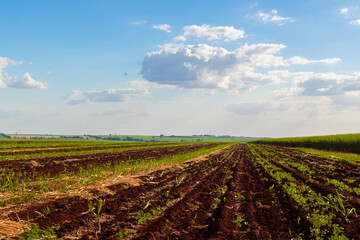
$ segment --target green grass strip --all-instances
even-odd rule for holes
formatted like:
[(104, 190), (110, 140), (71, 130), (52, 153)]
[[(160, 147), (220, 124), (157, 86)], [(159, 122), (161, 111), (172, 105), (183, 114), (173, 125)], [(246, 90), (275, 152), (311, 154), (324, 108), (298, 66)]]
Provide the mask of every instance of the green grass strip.
[(300, 148), (300, 147), (296, 149), (303, 151), (304, 152), (312, 153), (323, 156), (328, 157), (335, 157), (340, 159), (338, 160), (347, 160), (351, 162), (352, 163), (360, 163), (360, 154), (350, 153), (337, 152), (331, 151), (321, 150), (310, 148)]
[(167, 143), (159, 145), (159, 143), (153, 143), (155, 144), (150, 144), (146, 146), (137, 146), (132, 145), (125, 147), (120, 147), (123, 145), (119, 145), (119, 148), (94, 149), (90, 150), (77, 150), (66, 152), (43, 152), (30, 154), (28, 153), (22, 153), (11, 155), (6, 155), (0, 156), (0, 161), (3, 160), (25, 160), (41, 158), (59, 156), (68, 156), (83, 155), (99, 153), (117, 152), (121, 152), (127, 150), (132, 150), (148, 148), (165, 147), (171, 146), (175, 146), (192, 145), (196, 143)]
[(338, 135), (315, 136), (309, 137), (294, 137), (288, 138), (266, 139), (251, 141), (254, 143), (272, 144), (290, 147), (298, 147), (313, 148), (317, 149), (335, 151), (356, 153), (360, 153), (360, 134), (340, 134)]

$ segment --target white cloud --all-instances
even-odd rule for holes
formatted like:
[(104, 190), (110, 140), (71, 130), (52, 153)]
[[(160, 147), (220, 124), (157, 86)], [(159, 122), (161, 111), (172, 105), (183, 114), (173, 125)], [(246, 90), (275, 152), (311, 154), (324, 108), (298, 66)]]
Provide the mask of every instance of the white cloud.
[(31, 77), (29, 73), (26, 73), (23, 77), (21, 81), (17, 81), (16, 78), (17, 77), (9, 77), (8, 82), (8, 87), (19, 88), (26, 88), (41, 89), (45, 89), (47, 88), (47, 84), (42, 82), (39, 82), (35, 80)]
[(341, 14), (347, 14), (349, 12), (349, 8), (343, 8), (340, 10)]
[(187, 39), (183, 36), (179, 36), (175, 37), (171, 40), (174, 41), (185, 42), (186, 40)]
[[(289, 66), (295, 64), (326, 63), (330, 63), (338, 61), (338, 59), (309, 60), (305, 58), (295, 57), (287, 59), (277, 55), (279, 51), (285, 47), (285, 45), (279, 44), (265, 44), (261, 43), (251, 45), (245, 44), (239, 48), (233, 51), (229, 51), (223, 48), (211, 46), (204, 44), (193, 45), (167, 44), (161, 46), (159, 51), (148, 53), (143, 61), (142, 74), (146, 80), (160, 84), (174, 85), (179, 87), (192, 88), (206, 88), (250, 91), (261, 85), (282, 82), (284, 78), (279, 72), (274, 71), (264, 72), (264, 68), (274, 68), (284, 66)], [(283, 76), (286, 73), (282, 72)]]
[(134, 22), (131, 24), (138, 25), (143, 24), (147, 22), (146, 20), (141, 20), (139, 21)]
[[(15, 76), (10, 76), (5, 72), (4, 74), (2, 70), (9, 66), (14, 65), (22, 64), (22, 62), (17, 62), (9, 58), (4, 57), (0, 57), (0, 88), (12, 87), (15, 88), (30, 88), (41, 89), (45, 89), (47, 88), (47, 84), (42, 82), (39, 82), (35, 80), (31, 77), (29, 73), (26, 73), (23, 77), (21, 81), (17, 81)], [(3, 79), (7, 79), (7, 84), (4, 83)]]
[(133, 97), (143, 96), (148, 94), (148, 89), (144, 88), (116, 88), (118, 89), (113, 89), (101, 91), (97, 90), (87, 91), (74, 91), (64, 99), (70, 100), (67, 103), (73, 105), (82, 103), (101, 102), (124, 102), (128, 100)]
[(3, 69), (4, 69), (9, 66), (19, 64), (13, 60), (10, 59), (6, 57), (0, 57), (0, 88), (6, 88), (6, 84), (3, 81)]
[(338, 58), (330, 58), (319, 60), (309, 60), (303, 57), (296, 56), (291, 58), (290, 57), (289, 62), (291, 62), (291, 64), (302, 65), (314, 63), (319, 63), (332, 64), (340, 61), (342, 59)]
[(152, 27), (155, 29), (161, 30), (169, 33), (171, 32), (171, 26), (167, 24), (163, 24), (161, 25), (153, 25)]
[(10, 59), (11, 58), (4, 57), (0, 57), (0, 78), (2, 77), (2, 73), (3, 69), (4, 69), (9, 66), (11, 65), (15, 65), (19, 63), (15, 61)]
[(159, 84), (155, 82), (151, 82), (144, 80), (138, 80), (136, 81), (132, 81), (130, 84), (132, 87), (142, 89), (175, 89), (176, 87), (177, 86), (171, 85)]
[(6, 88), (6, 84), (3, 82), (1, 78), (0, 79), (0, 90), (2, 88)]
[(351, 75), (343, 75), (330, 72), (323, 73), (305, 72), (301, 72), (289, 73), (283, 76), (292, 80), (292, 87), (288, 88), (283, 88), (274, 92), (278, 96), (300, 96), (298, 95), (307, 96), (326, 96), (343, 95), (353, 91), (360, 91), (360, 78), (357, 74)]
[(358, 19), (356, 20), (350, 21), (350, 24), (355, 25), (359, 25), (360, 27), (360, 19)]
[(228, 41), (235, 40), (243, 38), (245, 33), (243, 30), (237, 29), (232, 26), (222, 26), (212, 27), (209, 25), (204, 25), (200, 26), (196, 25), (186, 26), (182, 29), (184, 29), (184, 36), (195, 36), (199, 38), (202, 37), (207, 37), (208, 40), (215, 40), (224, 39), (224, 41)]
[(269, 13), (265, 13), (260, 11), (257, 13), (257, 15), (264, 23), (274, 22), (279, 24), (277, 25), (284, 25), (285, 23), (295, 21), (290, 17), (283, 17), (279, 15), (277, 10), (273, 10)]

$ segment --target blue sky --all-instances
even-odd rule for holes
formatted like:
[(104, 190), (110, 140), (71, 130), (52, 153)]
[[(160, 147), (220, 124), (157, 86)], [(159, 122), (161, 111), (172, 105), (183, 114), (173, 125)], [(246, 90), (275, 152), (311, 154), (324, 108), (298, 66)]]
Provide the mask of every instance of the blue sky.
[(9, 133), (88, 134), (179, 134), (183, 135), (202, 134), (256, 136), (297, 136), (360, 132), (360, 43), (360, 1), (309, 1), (109, 1), (33, 1), (3, 0), (0, 4), (0, 132)]

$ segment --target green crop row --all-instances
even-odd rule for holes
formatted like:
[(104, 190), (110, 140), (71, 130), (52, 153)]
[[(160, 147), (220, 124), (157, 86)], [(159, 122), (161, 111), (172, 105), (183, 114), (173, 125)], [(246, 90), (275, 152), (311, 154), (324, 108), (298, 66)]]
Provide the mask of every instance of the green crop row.
[[(260, 146), (249, 144), (248, 146), (253, 156), (254, 163), (258, 165), (275, 180), (276, 180), (286, 193), (300, 206), (307, 212), (307, 219), (312, 225), (310, 232), (313, 238), (318, 240), (323, 239), (348, 239), (343, 233), (345, 228), (335, 221), (336, 217), (341, 217), (347, 222), (352, 215), (357, 213), (353, 207), (351, 209), (344, 207), (344, 203), (349, 200), (342, 196), (329, 194), (328, 196), (323, 196), (304, 183), (295, 179), (291, 173), (286, 172), (281, 168), (274, 165), (271, 160), (273, 154)], [(308, 172), (308, 169), (304, 168), (304, 172)]]
[[(49, 140), (0, 140), (0, 151), (5, 151), (32, 150), (48, 148), (52, 148), (56, 149), (63, 148), (71, 148), (100, 147), (115, 146), (120, 145), (118, 146), (131, 145), (144, 145), (144, 143), (132, 142), (105, 141), (92, 141), (88, 140), (84, 141), (71, 141)], [(147, 143), (150, 144), (152, 143)]]
[[(279, 148), (277, 151), (270, 147), (265, 145), (263, 149), (268, 151), (270, 159), (272, 159), (281, 164), (292, 168), (300, 172), (309, 177), (308, 181), (313, 182), (318, 181), (327, 185), (333, 186), (337, 191), (345, 192), (359, 196), (360, 196), (360, 186), (353, 187), (350, 185), (356, 182), (358, 178), (350, 174), (347, 178), (343, 178), (339, 179), (334, 176), (334, 171), (337, 170), (333, 167), (324, 167), (326, 164), (326, 162), (324, 163), (322, 158), (315, 158), (311, 161), (317, 161), (317, 164), (310, 165), (302, 159), (298, 159), (290, 156), (283, 152)], [(336, 162), (340, 167), (343, 162), (339, 162), (335, 159), (328, 159), (328, 161)], [(360, 168), (357, 164), (352, 166), (353, 171), (360, 170)], [(344, 171), (341, 168), (340, 171)]]
[(256, 140), (250, 142), (253, 143), (272, 144), (290, 147), (294, 147), (313, 148), (317, 149), (335, 151), (356, 153), (360, 153), (360, 134), (341, 134), (337, 135), (316, 136), (308, 137), (294, 137), (288, 138), (266, 139)]
[(201, 149), (191, 152), (183, 154), (179, 154), (171, 157), (164, 157), (159, 159), (143, 160), (144, 159), (136, 160), (129, 160), (124, 162), (120, 162), (114, 165), (93, 166), (86, 169), (82, 169), (75, 173), (70, 172), (59, 175), (53, 178), (49, 176), (35, 176), (31, 178), (20, 178), (15, 173), (11, 172), (4, 173), (0, 175), (0, 193), (7, 193), (10, 197), (7, 198), (0, 201), (0, 206), (10, 203), (29, 201), (38, 199), (43, 193), (50, 192), (64, 192), (89, 184), (93, 184), (100, 180), (117, 176), (117, 175), (132, 174), (138, 172), (157, 168), (161, 166), (180, 163), (225, 147), (231, 144), (220, 144), (211, 148)]
[(24, 153), (20, 152), (10, 155), (0, 155), (0, 160), (17, 160), (21, 159), (24, 160), (40, 158), (48, 157), (61, 156), (85, 155), (88, 154), (115, 152), (121, 152), (127, 150), (131, 150), (147, 148), (165, 147), (172, 146), (188, 145), (192, 145), (195, 143), (164, 143), (162, 144), (155, 143), (149, 144), (147, 146), (130, 144), (119, 144), (119, 148), (106, 148), (82, 150), (78, 148), (75, 148), (71, 151), (48, 151), (29, 153)]

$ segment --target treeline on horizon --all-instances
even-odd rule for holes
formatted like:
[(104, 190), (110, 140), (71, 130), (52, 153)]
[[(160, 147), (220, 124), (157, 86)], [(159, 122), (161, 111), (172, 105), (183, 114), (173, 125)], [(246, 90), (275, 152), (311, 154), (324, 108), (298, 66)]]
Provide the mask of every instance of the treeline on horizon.
[(330, 135), (320, 136), (298, 137), (281, 138), (271, 139), (263, 139), (251, 141), (251, 143), (269, 144), (290, 147), (297, 147), (312, 148), (324, 150), (355, 153), (360, 154), (360, 134), (346, 134)]

